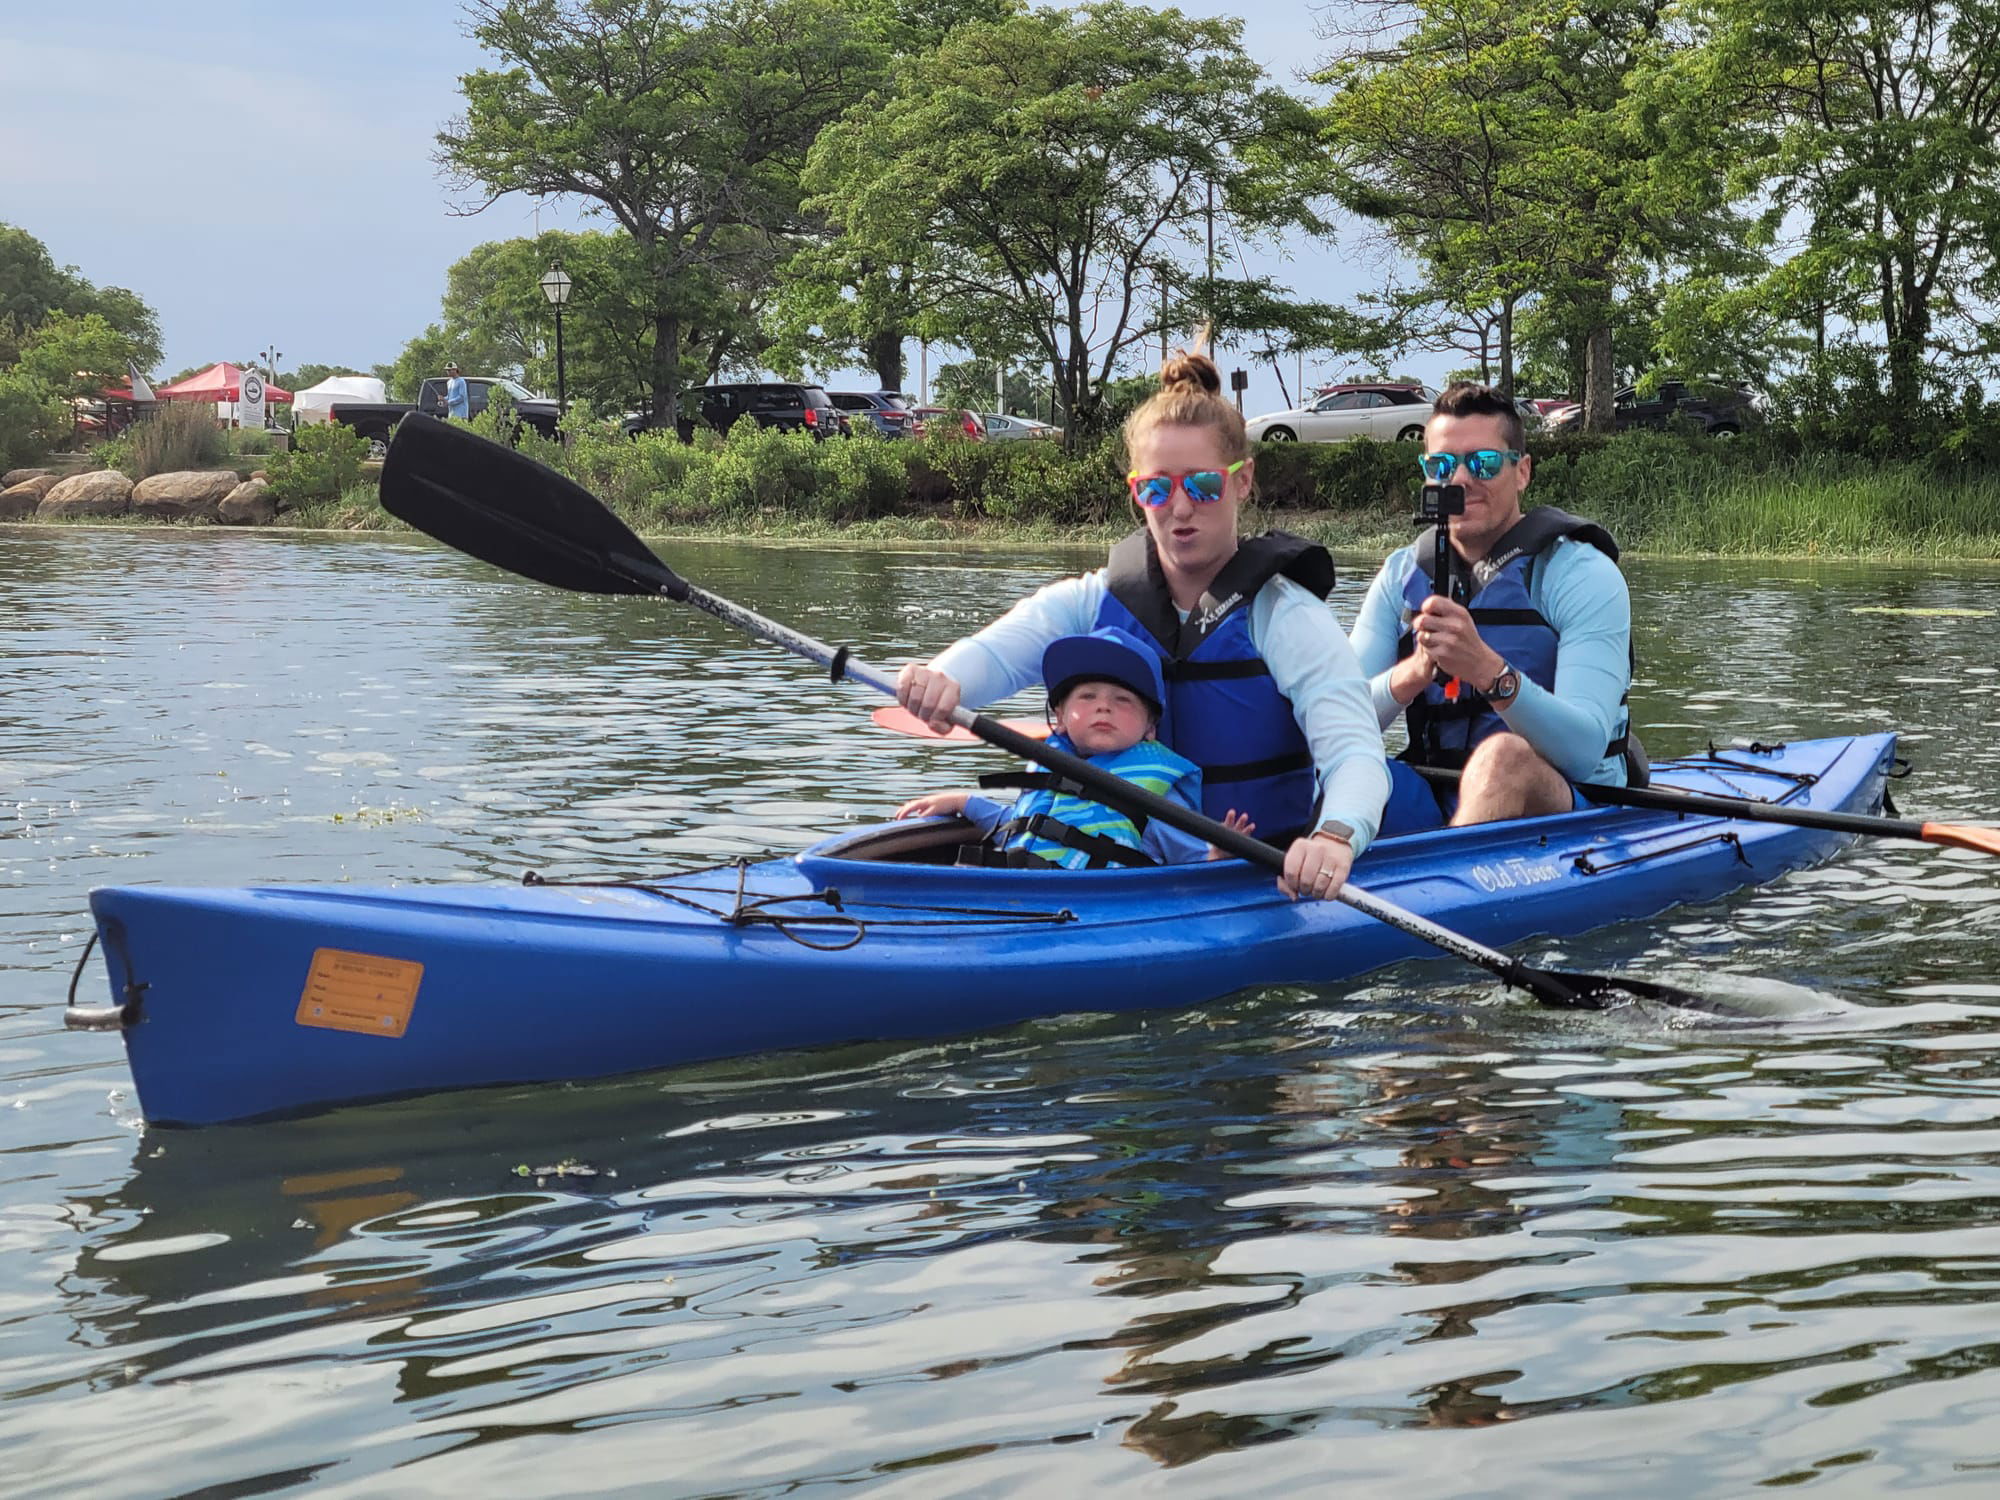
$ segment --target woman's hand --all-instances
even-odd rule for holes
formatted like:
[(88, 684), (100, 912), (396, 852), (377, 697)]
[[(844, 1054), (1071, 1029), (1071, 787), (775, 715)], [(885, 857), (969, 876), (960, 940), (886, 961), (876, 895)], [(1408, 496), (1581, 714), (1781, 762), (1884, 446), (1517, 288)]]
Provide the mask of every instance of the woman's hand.
[(1436, 676), (1436, 662), (1428, 652), (1419, 645), (1411, 655), (1400, 660), (1391, 670), (1388, 684), (1391, 695), (1397, 703), (1406, 707), (1422, 695)]
[(897, 700), (903, 708), (939, 734), (946, 734), (954, 727), (951, 716), (960, 703), (961, 685), (952, 677), (928, 665), (912, 662), (902, 666), (897, 678)]
[(965, 790), (955, 790), (930, 794), (911, 799), (898, 808), (895, 814), (897, 820), (961, 813), (972, 793)]
[[(1255, 831), (1255, 824), (1248, 816), (1231, 809), (1226, 814), (1222, 821), (1224, 826), (1234, 831), (1248, 835), (1253, 835)], [(1207, 857), (1210, 861), (1236, 857), (1215, 845), (1210, 844)]]
[(1354, 856), (1352, 846), (1346, 841), (1324, 833), (1315, 833), (1309, 837), (1295, 840), (1287, 850), (1283, 872), (1278, 881), (1279, 889), (1290, 898), (1333, 899), (1346, 881)]

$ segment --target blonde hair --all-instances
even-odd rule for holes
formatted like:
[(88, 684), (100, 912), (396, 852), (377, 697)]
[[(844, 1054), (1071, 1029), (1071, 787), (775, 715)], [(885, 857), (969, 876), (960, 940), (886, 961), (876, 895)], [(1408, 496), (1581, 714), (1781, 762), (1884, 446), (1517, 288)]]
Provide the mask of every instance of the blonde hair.
[(1210, 338), (1206, 327), (1197, 333), (1195, 353), (1183, 348), (1162, 362), (1159, 390), (1130, 415), (1123, 428), (1129, 464), (1134, 445), (1154, 429), (1164, 426), (1208, 427), (1217, 433), (1227, 464), (1249, 456), (1250, 445), (1243, 416), (1221, 393), (1222, 383), (1219, 370), (1212, 358), (1199, 350)]

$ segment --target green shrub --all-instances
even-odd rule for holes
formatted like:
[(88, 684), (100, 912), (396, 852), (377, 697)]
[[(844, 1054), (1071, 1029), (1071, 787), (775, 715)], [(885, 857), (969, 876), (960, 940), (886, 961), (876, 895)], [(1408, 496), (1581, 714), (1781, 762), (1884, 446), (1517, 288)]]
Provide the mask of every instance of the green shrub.
[(296, 433), (291, 451), (272, 454), (265, 466), (272, 498), (289, 505), (300, 505), (337, 498), (357, 485), (369, 446), (367, 439), (342, 423), (312, 423)]
[(1416, 462), (1422, 451), (1421, 443), (1379, 442), (1363, 439), (1339, 444), (1283, 442), (1255, 444), (1257, 495), (1262, 506), (1277, 510), (1344, 510), (1383, 507), (1413, 509), (1422, 479)]
[(66, 431), (68, 414), (62, 403), (26, 375), (0, 372), (0, 460), (6, 468), (22, 467), (44, 456)]
[(232, 430), (226, 434), (227, 446), (232, 453), (243, 456), (263, 456), (274, 451), (270, 432), (262, 428), (251, 427)]
[(170, 402), (161, 404), (154, 414), (129, 428), (123, 437), (120, 470), (134, 480), (160, 474), (217, 467), (227, 452), (225, 435), (207, 402)]

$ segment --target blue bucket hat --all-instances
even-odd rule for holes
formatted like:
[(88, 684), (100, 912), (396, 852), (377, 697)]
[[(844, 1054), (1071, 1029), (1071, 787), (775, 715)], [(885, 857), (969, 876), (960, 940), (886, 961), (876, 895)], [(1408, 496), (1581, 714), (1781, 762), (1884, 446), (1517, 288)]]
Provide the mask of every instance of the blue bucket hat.
[(1046, 648), (1041, 666), (1051, 702), (1058, 702), (1080, 681), (1108, 681), (1126, 687), (1148, 702), (1157, 718), (1163, 711), (1165, 695), (1164, 681), (1158, 655), (1131, 634), (1115, 627), (1105, 627), (1089, 633), (1058, 638)]

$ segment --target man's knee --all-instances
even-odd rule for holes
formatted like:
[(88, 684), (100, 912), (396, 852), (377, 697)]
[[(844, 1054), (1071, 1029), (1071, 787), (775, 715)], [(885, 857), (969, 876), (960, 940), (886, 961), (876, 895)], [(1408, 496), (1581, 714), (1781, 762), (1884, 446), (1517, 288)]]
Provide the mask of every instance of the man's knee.
[(1568, 781), (1520, 735), (1505, 731), (1485, 738), (1469, 756), (1461, 781), (1461, 821), (1480, 821), (1563, 810), (1572, 804)]
[(1489, 778), (1512, 782), (1538, 778), (1539, 773), (1558, 775), (1550, 764), (1521, 735), (1511, 732), (1501, 732), (1489, 736), (1477, 745), (1468, 760), (1465, 775), (1471, 776), (1477, 773)]

